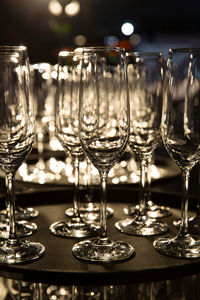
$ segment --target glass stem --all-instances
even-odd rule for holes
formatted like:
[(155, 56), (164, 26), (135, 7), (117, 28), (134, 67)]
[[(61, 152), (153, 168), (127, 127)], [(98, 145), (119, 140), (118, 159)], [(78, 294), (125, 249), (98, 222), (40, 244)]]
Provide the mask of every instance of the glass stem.
[(198, 182), (199, 180), (198, 184), (199, 182), (198, 187), (198, 192), (197, 190), (198, 194), (197, 207), (196, 213), (196, 217), (200, 217), (200, 165), (197, 167), (199, 168), (198, 172), (199, 170), (199, 175)]
[(42, 284), (40, 283), (33, 283), (33, 296), (35, 300), (41, 300), (43, 299), (42, 292)]
[(37, 135), (37, 139), (38, 155), (38, 159), (39, 167), (42, 171), (44, 169), (44, 165), (43, 152), (44, 151), (43, 140), (44, 136), (43, 135), (43, 130), (41, 127), (39, 131), (38, 129)]
[(74, 185), (73, 202), (73, 209), (74, 213), (73, 216), (75, 218), (80, 217), (79, 210), (79, 160), (76, 156), (76, 158), (74, 158)]
[(100, 226), (99, 235), (99, 239), (103, 240), (107, 240), (108, 239), (107, 232), (107, 226), (106, 215), (107, 197), (107, 173), (103, 173), (105, 172), (101, 173), (100, 174), (101, 187), (100, 208)]
[(147, 195), (148, 183), (146, 179), (147, 179), (148, 161), (148, 159), (143, 155), (141, 155), (140, 158), (140, 191), (139, 198), (139, 215), (141, 216), (145, 216), (146, 214), (146, 205)]
[[(5, 202), (6, 206), (7, 218), (9, 215), (9, 209), (10, 211), (9, 205), (10, 205), (8, 201), (8, 197), (6, 195), (6, 199)], [(8, 179), (6, 175), (5, 177), (5, 185), (7, 193), (8, 195)]]
[(182, 203), (181, 210), (181, 219), (180, 232), (178, 232), (182, 235), (188, 235), (188, 191), (189, 183), (190, 171), (186, 170), (185, 169), (182, 173), (183, 187)]
[(147, 187), (146, 191), (147, 195), (146, 194), (147, 198), (147, 202), (146, 203), (150, 202), (149, 204), (151, 204), (151, 170), (152, 159), (151, 154), (148, 158), (147, 165), (148, 163), (147, 168)]
[(90, 163), (89, 159), (87, 159), (87, 184), (86, 182), (87, 190), (86, 199), (89, 206), (91, 203), (91, 209), (92, 207), (92, 192), (93, 194), (92, 185), (92, 170), (91, 161)]
[(14, 174), (7, 174), (7, 187), (6, 185), (7, 191), (7, 196), (8, 210), (9, 228), (9, 240), (14, 242), (15, 241), (17, 240), (16, 230), (15, 213), (15, 201), (14, 184)]

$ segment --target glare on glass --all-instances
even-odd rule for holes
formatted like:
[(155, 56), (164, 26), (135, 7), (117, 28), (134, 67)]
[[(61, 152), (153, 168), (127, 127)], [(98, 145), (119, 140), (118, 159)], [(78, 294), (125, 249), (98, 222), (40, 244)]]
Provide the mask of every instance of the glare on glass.
[(100, 48), (83, 49), (84, 53), (91, 53), (86, 60), (82, 61), (80, 89), (79, 126), (79, 134), (81, 143), (85, 153), (98, 170), (100, 175), (101, 189), (100, 229), (98, 238), (88, 239), (75, 244), (72, 250), (73, 254), (78, 258), (86, 261), (97, 262), (121, 261), (130, 257), (135, 253), (134, 246), (123, 241), (116, 241), (109, 238), (107, 232), (106, 208), (107, 200), (106, 186), (108, 173), (111, 169), (120, 159), (126, 148), (129, 135), (129, 105), (127, 89), (127, 81), (125, 63), (125, 51), (118, 49)]
[(188, 228), (188, 190), (190, 173), (195, 164), (199, 161), (200, 147), (200, 60), (200, 49), (170, 49), (167, 64), (163, 111), (162, 118), (162, 135), (164, 144), (171, 157), (178, 165), (182, 173), (183, 183), (183, 191), (181, 211), (181, 220), (180, 229), (178, 235), (174, 237), (167, 237), (156, 239), (153, 244), (156, 250), (164, 254), (177, 257), (188, 258), (193, 258), (200, 257), (200, 242), (191, 237)]

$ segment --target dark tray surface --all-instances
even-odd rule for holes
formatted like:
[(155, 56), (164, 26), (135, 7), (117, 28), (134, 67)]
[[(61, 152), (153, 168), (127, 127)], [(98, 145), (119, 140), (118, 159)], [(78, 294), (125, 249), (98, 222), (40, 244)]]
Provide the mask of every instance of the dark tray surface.
[[(43, 257), (36, 261), (24, 264), (12, 265), (0, 264), (0, 275), (6, 277), (21, 280), (28, 281), (70, 285), (94, 285), (117, 284), (123, 284), (145, 282), (171, 279), (176, 277), (180, 277), (193, 274), (198, 272), (200, 267), (200, 259), (190, 260), (178, 259), (162, 255), (155, 251), (152, 244), (155, 237), (143, 237), (131, 236), (120, 233), (115, 229), (114, 224), (117, 220), (124, 218), (123, 207), (127, 204), (138, 200), (138, 194), (135, 190), (130, 191), (119, 189), (116, 198), (116, 193), (109, 192), (110, 206), (114, 208), (115, 216), (108, 220), (108, 233), (111, 238), (117, 240), (122, 240), (128, 242), (134, 246), (136, 251), (136, 256), (128, 261), (117, 263), (93, 264), (80, 261), (74, 257), (71, 250), (73, 245), (79, 240), (75, 239), (66, 239), (57, 237), (51, 234), (48, 229), (49, 225), (54, 222), (65, 219), (64, 212), (66, 208), (70, 206), (72, 199), (72, 195), (71, 191), (65, 191), (61, 190), (23, 195), (18, 195), (20, 204), (26, 203), (40, 210), (40, 216), (34, 220), (38, 226), (38, 231), (33, 235), (27, 238), (29, 240), (38, 241), (44, 244), (46, 248), (46, 252)], [(177, 233), (177, 229), (172, 225), (172, 221), (181, 215), (178, 209), (172, 208), (173, 216), (162, 219), (170, 225), (170, 232), (164, 235), (173, 235)], [(162, 203), (165, 199), (166, 204), (170, 203), (170, 196), (160, 195)], [(177, 204), (180, 201), (178, 196), (173, 196), (173, 202), (177, 197)], [(158, 196), (154, 194), (154, 196), (158, 202)], [(115, 200), (111, 197), (115, 194)]]

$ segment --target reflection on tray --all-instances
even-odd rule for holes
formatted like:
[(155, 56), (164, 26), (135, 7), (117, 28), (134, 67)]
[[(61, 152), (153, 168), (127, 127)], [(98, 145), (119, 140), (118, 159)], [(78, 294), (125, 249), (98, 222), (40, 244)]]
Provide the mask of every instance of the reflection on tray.
[[(16, 175), (16, 180), (26, 182), (37, 184), (51, 184), (60, 185), (73, 184), (74, 180), (73, 173), (72, 161), (70, 157), (50, 157), (45, 160), (45, 164), (42, 168), (38, 168), (37, 158), (35, 154), (31, 154), (27, 162), (22, 165), (19, 169)], [(108, 184), (135, 184), (139, 182), (139, 171), (138, 164), (133, 157), (130, 152), (126, 151), (121, 161), (114, 166), (109, 173), (108, 178)], [(169, 158), (161, 157), (156, 157), (150, 169), (152, 178), (153, 181), (166, 178), (175, 176), (181, 173), (176, 164)], [(88, 166), (86, 160), (80, 161), (80, 185), (88, 185)], [(91, 166), (91, 179), (91, 184), (99, 184), (99, 175), (97, 169), (93, 166)]]

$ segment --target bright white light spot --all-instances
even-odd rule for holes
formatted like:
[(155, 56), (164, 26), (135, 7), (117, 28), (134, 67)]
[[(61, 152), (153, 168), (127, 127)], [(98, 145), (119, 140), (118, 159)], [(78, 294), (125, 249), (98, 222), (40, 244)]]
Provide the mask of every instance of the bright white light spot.
[(54, 79), (57, 79), (57, 72), (56, 71), (52, 71), (51, 73), (51, 77)]
[(121, 177), (120, 175), (120, 182), (126, 182), (128, 178), (127, 177), (126, 175), (122, 175)]
[(56, 0), (51, 0), (48, 6), (48, 8), (51, 14), (56, 15), (54, 16), (59, 16), (62, 12), (62, 5)]
[(125, 168), (127, 166), (127, 162), (125, 161), (121, 161), (120, 163), (121, 167)]
[(75, 44), (79, 46), (81, 46), (85, 45), (86, 41), (86, 37), (82, 35), (77, 35), (74, 39)]
[(133, 24), (127, 22), (123, 24), (121, 28), (122, 33), (125, 35), (130, 35), (134, 32), (134, 28)]
[(80, 10), (80, 6), (79, 2), (75, 1), (72, 1), (72, 2), (65, 6), (65, 13), (69, 16), (74, 16), (78, 14)]
[(117, 178), (113, 178), (112, 181), (113, 184), (118, 184), (119, 183), (119, 179)]

